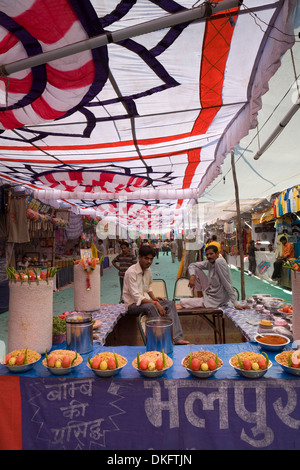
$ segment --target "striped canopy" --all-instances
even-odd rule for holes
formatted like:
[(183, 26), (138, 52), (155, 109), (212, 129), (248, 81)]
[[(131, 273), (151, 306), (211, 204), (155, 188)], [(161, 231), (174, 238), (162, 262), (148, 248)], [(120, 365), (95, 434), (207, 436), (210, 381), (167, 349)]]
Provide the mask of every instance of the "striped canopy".
[[(221, 166), (226, 156), (254, 126), (268, 82), (280, 65), (280, 58), (294, 44), (294, 32), (291, 17), (297, 0), (248, 0), (244, 3), (223, 1), (206, 2), (202, 17), (166, 27), (155, 26), (157, 19), (174, 18), (180, 13), (201, 8), (201, 3), (194, 0), (37, 0), (2, 0), (0, 15), (0, 48), (2, 68), (0, 86), (0, 176), (2, 183), (26, 186), (42, 201), (60, 200), (74, 212), (104, 217), (122, 217), (123, 223), (136, 224), (143, 220), (152, 227), (159, 226), (166, 216), (172, 225), (181, 220), (186, 211), (219, 174)], [(10, 73), (8, 65), (85, 41), (98, 36), (105, 38), (105, 45), (64, 55), (34, 66), (25, 60), (20, 70)], [(126, 29), (133, 30), (139, 24), (139, 33), (114, 42), (114, 33)], [(153, 24), (154, 31), (143, 33), (143, 23)]]

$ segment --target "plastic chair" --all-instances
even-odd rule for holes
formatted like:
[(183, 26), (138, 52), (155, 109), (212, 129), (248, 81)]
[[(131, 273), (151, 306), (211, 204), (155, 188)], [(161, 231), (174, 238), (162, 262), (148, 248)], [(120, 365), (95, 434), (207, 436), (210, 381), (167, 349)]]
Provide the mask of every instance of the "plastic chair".
[(234, 290), (236, 295), (236, 299), (239, 300), (240, 297), (238, 289), (235, 287), (233, 287)]
[(153, 292), (156, 297), (161, 297), (167, 299), (168, 299), (167, 287), (166, 284), (165, 280), (161, 279), (153, 279), (152, 284), (152, 290)]
[(1, 362), (5, 359), (6, 351), (6, 347), (4, 341), (0, 340), (0, 362)]
[(144, 345), (146, 345), (146, 322), (147, 318), (148, 318), (146, 314), (142, 313), (140, 313), (138, 319), (138, 324), (139, 328), (142, 338)]
[(194, 297), (194, 293), (193, 292), (188, 285), (189, 283), (189, 278), (185, 277), (181, 277), (176, 280), (174, 288), (173, 299), (174, 302), (178, 301), (181, 298), (185, 298)]

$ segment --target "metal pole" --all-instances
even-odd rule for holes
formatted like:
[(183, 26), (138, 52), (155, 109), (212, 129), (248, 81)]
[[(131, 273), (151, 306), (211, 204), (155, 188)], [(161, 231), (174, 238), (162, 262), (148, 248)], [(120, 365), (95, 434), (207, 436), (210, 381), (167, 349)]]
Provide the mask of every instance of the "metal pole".
[(282, 120), (269, 137), (266, 142), (262, 145), (253, 158), (257, 161), (262, 155), (276, 139), (287, 125), (297, 111), (299, 110), (300, 106), (300, 97), (296, 102)]
[(237, 214), (237, 242), (239, 250), (240, 255), (241, 277), (241, 299), (245, 301), (245, 290), (244, 267), (244, 250), (243, 243), (242, 228), (240, 208), (239, 192), (237, 179), (235, 166), (234, 155), (234, 150), (231, 153), (231, 161), (233, 178), (235, 190), (235, 194)]
[(160, 18), (116, 31), (91, 38), (84, 41), (80, 41), (60, 48), (30, 57), (8, 64), (0, 66), (0, 76), (7, 76), (19, 71), (34, 67), (60, 58), (65, 57), (84, 51), (97, 48), (112, 43), (116, 43), (126, 39), (173, 26), (178, 24), (185, 23), (208, 18), (215, 14), (240, 6), (244, 2), (241, 0), (224, 0), (218, 3), (207, 1), (197, 7), (181, 12), (165, 16)]

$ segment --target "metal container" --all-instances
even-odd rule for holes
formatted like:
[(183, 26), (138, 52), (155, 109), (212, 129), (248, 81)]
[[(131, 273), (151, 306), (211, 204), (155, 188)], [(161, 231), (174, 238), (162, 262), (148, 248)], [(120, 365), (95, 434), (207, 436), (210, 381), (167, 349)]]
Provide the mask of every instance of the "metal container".
[(171, 319), (165, 318), (160, 318), (156, 319), (151, 319), (146, 321), (146, 339), (147, 337), (146, 346), (146, 351), (160, 351), (164, 350), (167, 355), (173, 351), (173, 340), (172, 329), (173, 323)]
[(93, 328), (92, 315), (88, 313), (84, 312), (76, 312), (66, 316), (66, 340), (68, 349), (75, 351), (81, 354), (87, 353), (93, 350)]

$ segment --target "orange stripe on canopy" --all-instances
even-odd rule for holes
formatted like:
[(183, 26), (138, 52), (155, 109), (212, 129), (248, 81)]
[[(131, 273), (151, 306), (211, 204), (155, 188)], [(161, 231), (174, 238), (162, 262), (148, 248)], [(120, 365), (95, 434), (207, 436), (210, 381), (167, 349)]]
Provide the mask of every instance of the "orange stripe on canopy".
[[(229, 21), (229, 17), (223, 15), (219, 18), (213, 18), (207, 22), (204, 37), (200, 76), (200, 94), (201, 110), (191, 132), (191, 136), (196, 135), (205, 134), (222, 105), (222, 93), (226, 63), (234, 28)], [(201, 157), (201, 148), (187, 152), (189, 163), (186, 170), (182, 188), (189, 188)], [(236, 20), (236, 14), (232, 15)]]

